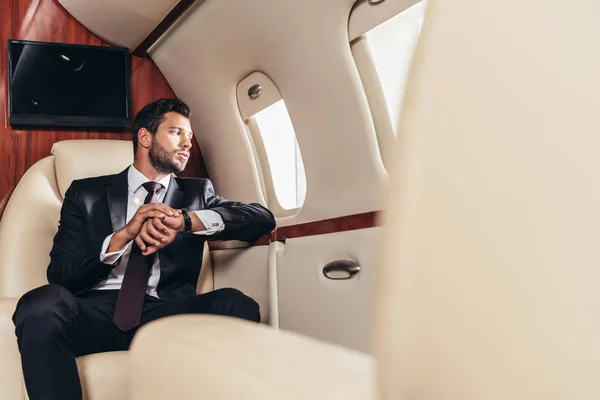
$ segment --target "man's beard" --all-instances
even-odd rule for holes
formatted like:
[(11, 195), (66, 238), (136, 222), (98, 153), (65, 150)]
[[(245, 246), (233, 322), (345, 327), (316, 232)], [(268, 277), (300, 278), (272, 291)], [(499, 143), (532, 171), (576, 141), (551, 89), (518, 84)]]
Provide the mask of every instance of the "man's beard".
[(152, 165), (158, 172), (163, 174), (178, 173), (185, 169), (188, 160), (185, 160), (180, 162), (174, 159), (176, 152), (172, 154), (168, 152), (166, 148), (159, 144), (155, 138), (152, 142), (149, 153), (149, 158)]

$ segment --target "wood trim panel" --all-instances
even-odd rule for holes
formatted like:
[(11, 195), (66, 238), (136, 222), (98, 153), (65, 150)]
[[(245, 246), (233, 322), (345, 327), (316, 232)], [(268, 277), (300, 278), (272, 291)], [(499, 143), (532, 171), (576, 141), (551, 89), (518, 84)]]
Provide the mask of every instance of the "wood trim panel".
[(254, 242), (250, 243), (241, 241), (208, 241), (209, 249), (212, 251), (218, 250), (235, 249), (245, 248), (257, 246), (268, 246), (271, 242), (271, 235), (263, 235), (258, 239)]
[(0, 200), (0, 221), (2, 217), (2, 216), (10, 198), (10, 197), (14, 191), (14, 188), (11, 188), (8, 193), (5, 194)]
[(161, 22), (142, 42), (132, 53), (134, 55), (140, 57), (145, 57), (149, 48), (172, 26), (175, 22), (196, 0), (181, 0), (165, 17)]
[(287, 239), (335, 233), (354, 230), (365, 229), (379, 226), (379, 220), (380, 212), (370, 212), (366, 213), (323, 220), (277, 228), (268, 235), (264, 235), (254, 242), (250, 243), (235, 241), (208, 241), (210, 251), (228, 249), (245, 248), (255, 246), (263, 246), (268, 245), (272, 242), (279, 241), (283, 242)]
[(263, 235), (254, 242), (251, 243), (252, 246), (260, 246), (269, 245), (271, 241), (270, 240), (270, 235)]
[(370, 228), (377, 226), (378, 220), (378, 212), (369, 212), (367, 213), (359, 214), (301, 224), (282, 227), (275, 230), (275, 236), (274, 241), (284, 241), (287, 239), (327, 234), (354, 230)]

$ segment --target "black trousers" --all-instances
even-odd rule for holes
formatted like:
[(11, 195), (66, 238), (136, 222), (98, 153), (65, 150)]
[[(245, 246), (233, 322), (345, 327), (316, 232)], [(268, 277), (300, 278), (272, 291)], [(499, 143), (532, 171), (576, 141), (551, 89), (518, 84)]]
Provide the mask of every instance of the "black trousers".
[[(27, 293), (19, 300), (13, 319), (15, 325), (26, 387), (31, 400), (81, 400), (82, 392), (75, 358), (87, 354), (128, 349), (136, 331), (122, 332), (112, 322), (113, 313), (119, 290), (102, 290), (92, 291), (76, 296), (62, 286), (50, 284), (35, 289)], [(227, 288), (200, 295), (169, 301), (165, 301), (146, 295), (141, 325), (166, 316), (201, 313), (225, 315), (260, 322), (259, 306), (254, 300), (235, 289)]]

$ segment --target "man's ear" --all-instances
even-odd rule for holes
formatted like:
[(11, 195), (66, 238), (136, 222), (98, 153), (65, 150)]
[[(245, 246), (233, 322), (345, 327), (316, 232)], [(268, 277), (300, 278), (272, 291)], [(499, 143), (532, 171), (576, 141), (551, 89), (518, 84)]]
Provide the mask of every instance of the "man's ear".
[(138, 144), (144, 148), (148, 150), (151, 146), (152, 140), (152, 134), (145, 128), (141, 128), (138, 132)]

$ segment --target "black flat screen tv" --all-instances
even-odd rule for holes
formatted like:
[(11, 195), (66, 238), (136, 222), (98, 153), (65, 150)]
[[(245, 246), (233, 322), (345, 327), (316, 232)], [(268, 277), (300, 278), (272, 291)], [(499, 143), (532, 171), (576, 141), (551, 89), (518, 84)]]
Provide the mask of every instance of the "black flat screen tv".
[(8, 41), (9, 76), (8, 92), (9, 124), (20, 125), (102, 128), (126, 128), (130, 126), (129, 54), (127, 49), (121, 48), (12, 40)]

